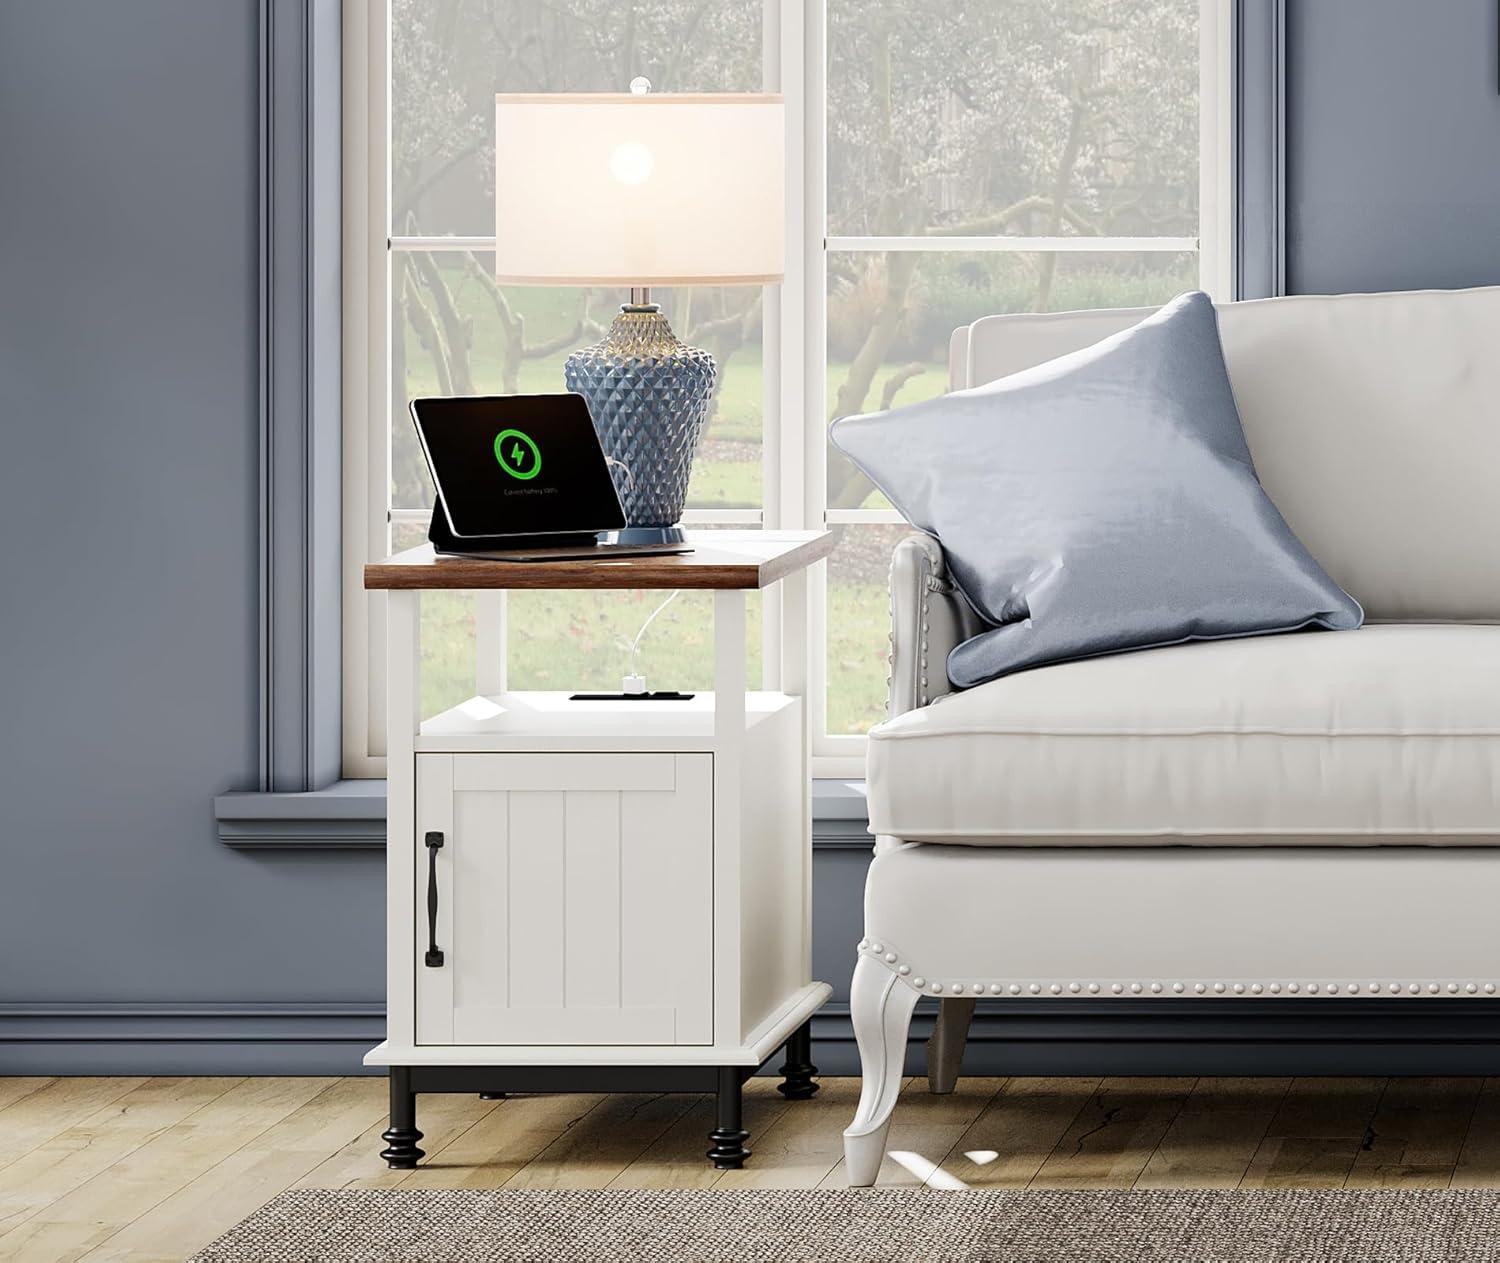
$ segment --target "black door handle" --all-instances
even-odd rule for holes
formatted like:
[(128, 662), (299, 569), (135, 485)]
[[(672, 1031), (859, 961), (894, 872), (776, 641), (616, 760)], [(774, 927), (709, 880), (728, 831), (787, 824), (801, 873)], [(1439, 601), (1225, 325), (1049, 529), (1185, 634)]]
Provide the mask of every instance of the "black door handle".
[(427, 904), (429, 943), (424, 960), (427, 967), (436, 968), (444, 965), (444, 952), (437, 946), (436, 929), (439, 900), (437, 882), (437, 852), (444, 846), (444, 835), (440, 832), (426, 832), (425, 843), (428, 850), (429, 862)]

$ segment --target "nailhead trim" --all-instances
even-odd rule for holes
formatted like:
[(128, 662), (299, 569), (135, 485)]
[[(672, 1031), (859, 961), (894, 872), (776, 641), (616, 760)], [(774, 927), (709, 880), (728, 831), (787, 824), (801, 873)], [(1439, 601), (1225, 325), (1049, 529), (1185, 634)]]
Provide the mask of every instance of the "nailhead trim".
[(1158, 995), (1168, 990), (1180, 996), (1190, 989), (1193, 994), (1297, 996), (1388, 995), (1496, 995), (1500, 985), (1495, 981), (1468, 981), (1354, 982), (1206, 980), (1146, 980), (1101, 982), (1096, 980), (1007, 982), (962, 981), (947, 983), (920, 975), (911, 977), (912, 968), (891, 945), (866, 938), (859, 940), (858, 952), (878, 960), (919, 990), (934, 994), (992, 996), (1100, 994), (1105, 988), (1112, 995)]
[(918, 697), (919, 705), (926, 706), (930, 701), (927, 671), (929, 636), (930, 573), (923, 576), (919, 605), (920, 631), (918, 651), (919, 661), (919, 684)]

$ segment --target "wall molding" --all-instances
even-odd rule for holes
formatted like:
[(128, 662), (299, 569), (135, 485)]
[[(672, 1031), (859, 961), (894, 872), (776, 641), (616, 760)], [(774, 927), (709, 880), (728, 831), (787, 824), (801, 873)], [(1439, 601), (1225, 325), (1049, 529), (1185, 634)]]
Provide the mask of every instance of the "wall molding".
[[(1082, 1075), (1487, 1074), (1500, 1060), (1500, 1000), (1429, 1001), (1029, 1000), (982, 1002), (973, 1024), (963, 1068), (966, 1075)], [(206, 1002), (178, 1004), (0, 1004), (0, 1074), (361, 1074), (363, 1054), (384, 1038), (384, 1005), (379, 1002), (272, 1004)], [(826, 1075), (858, 1074), (858, 1060), (846, 1002), (826, 1005), (813, 1019), (814, 1060)], [(923, 1000), (908, 1036), (907, 1073), (921, 1075), (936, 1004)]]
[[(1192, 1001), (1014, 1001), (980, 1005), (972, 1024), (962, 1072), (968, 1075), (1251, 1075), (1487, 1075), (1500, 1063), (1500, 1001)], [(826, 1074), (858, 1074), (858, 1060), (846, 1003), (829, 1003), (813, 1018), (814, 1060)], [(908, 1042), (906, 1074), (926, 1075), (925, 1043), (931, 1031), (937, 1004), (923, 1000), (914, 1018)]]
[(341, 21), (339, 0), (259, 0), (258, 122), (259, 236), (259, 762), (257, 791), (308, 791), (338, 779), (341, 755), (341, 542), (340, 328), (341, 314)]
[(1234, 296), (1235, 300), (1280, 296), (1287, 292), (1285, 241), (1286, 184), (1286, 31), (1285, 0), (1236, 0), (1234, 7), (1233, 103), (1234, 117)]
[[(340, 0), (258, 0), (257, 123), (258, 169), (258, 543), (258, 759), (255, 785), (214, 800), (220, 840), (232, 846), (362, 849), (383, 844), (368, 828), (351, 822), (340, 837), (319, 817), (298, 825), (286, 797), (339, 787), (342, 753), (341, 261), (342, 211), (342, 21)], [(266, 796), (284, 823), (255, 818), (239, 800), (254, 793)]]
[(204, 1002), (200, 1003), (65, 1003), (0, 1005), (0, 1075), (149, 1074), (182, 1075), (247, 1074), (363, 1074), (362, 1055), (385, 1037), (384, 1002), (273, 1004)]
[(319, 851), (382, 851), (385, 846), (385, 822), (358, 819), (336, 820), (286, 819), (227, 819), (220, 817), (217, 822), (219, 840), (225, 845), (238, 850)]
[(204, 1002), (200, 1003), (80, 1003), (0, 1004), (0, 1045), (39, 1042), (195, 1041), (307, 1042), (333, 1039), (364, 1040), (377, 1029), (376, 1041), (384, 1038), (385, 1007), (383, 1002), (322, 1003), (289, 1004)]
[(383, 851), (386, 838), (386, 796), (384, 780), (343, 780), (318, 791), (302, 793), (267, 793), (245, 792), (220, 795), (213, 802), (220, 842), (239, 849)]
[(844, 850), (862, 851), (873, 854), (874, 837), (868, 832), (868, 821), (863, 818), (820, 818), (815, 815), (812, 826), (812, 850), (817, 851)]

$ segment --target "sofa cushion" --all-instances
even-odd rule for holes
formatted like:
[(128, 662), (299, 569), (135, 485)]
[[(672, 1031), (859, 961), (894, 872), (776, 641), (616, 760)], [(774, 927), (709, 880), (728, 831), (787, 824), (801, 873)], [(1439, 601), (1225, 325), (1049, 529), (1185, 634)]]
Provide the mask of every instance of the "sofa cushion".
[(981, 849), (951, 846), (906, 846), (879, 855), (870, 866), (866, 886), (864, 955), (871, 955), (928, 994), (1052, 998), (1187, 996), (1235, 998), (1493, 996), (1500, 992), (1500, 936), (1494, 933), (1494, 908), (1500, 900), (1500, 850), (1492, 848), (1222, 848), (1154, 847), (1104, 851), (1073, 847)]
[(950, 680), (963, 688), (1036, 666), (1131, 649), (1312, 627), (1350, 630), (1362, 621), (1360, 606), (1333, 582), (1292, 533), (1256, 478), (1225, 368), (1213, 305), (1203, 292), (1180, 296), (1140, 323), (1083, 350), (986, 385), (892, 411), (837, 421), (831, 441), (863, 469), (911, 522), (939, 538), (954, 580), (990, 627), (953, 649), (947, 663)]
[(875, 727), (868, 742), (871, 832), (907, 839), (979, 845), (1342, 844), (1411, 843), (1493, 844), (1500, 840), (1500, 625), (1379, 624), (1341, 635), (1288, 635), (1190, 644), (1039, 668), (956, 693)]

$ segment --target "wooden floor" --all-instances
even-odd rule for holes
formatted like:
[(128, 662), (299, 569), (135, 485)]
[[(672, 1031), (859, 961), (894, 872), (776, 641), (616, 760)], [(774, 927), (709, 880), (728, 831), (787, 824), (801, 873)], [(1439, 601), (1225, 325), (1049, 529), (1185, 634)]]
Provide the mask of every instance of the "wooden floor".
[[(383, 1079), (99, 1079), (0, 1079), (0, 1259), (178, 1260), (289, 1187), (520, 1188), (573, 1187), (842, 1187), (841, 1130), (852, 1115), (858, 1081), (831, 1078), (812, 1102), (785, 1103), (767, 1078), (747, 1084), (746, 1121), (754, 1156), (742, 1172), (715, 1173), (702, 1158), (713, 1117), (710, 1099), (696, 1096), (536, 1096), (487, 1103), (472, 1096), (423, 1096), (418, 1109), (428, 1160), (414, 1172), (388, 1172), (378, 1158), (386, 1101)], [(930, 1097), (923, 1081), (909, 1081), (893, 1122), (882, 1182), (960, 1187), (1500, 1187), (1500, 1079), (963, 1079), (953, 1096)]]

